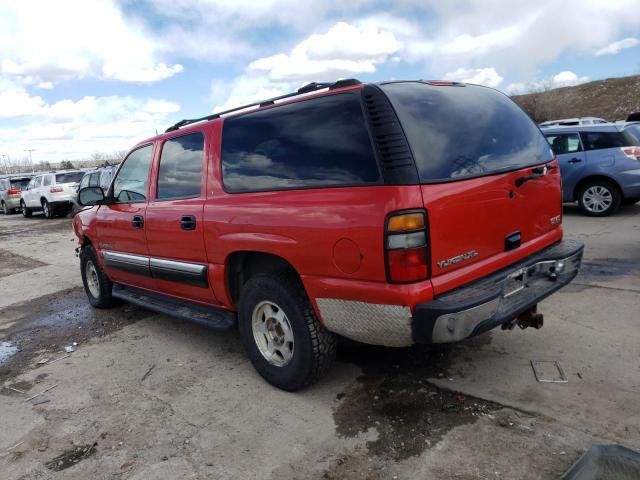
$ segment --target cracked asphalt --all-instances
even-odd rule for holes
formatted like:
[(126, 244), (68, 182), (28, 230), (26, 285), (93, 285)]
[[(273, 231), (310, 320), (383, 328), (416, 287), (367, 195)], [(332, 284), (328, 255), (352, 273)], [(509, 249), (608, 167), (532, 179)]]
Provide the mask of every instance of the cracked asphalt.
[[(573, 206), (565, 206), (564, 226), (567, 236), (586, 243), (584, 268), (573, 284), (543, 302), (538, 309), (546, 316), (543, 330), (494, 331), (458, 345), (433, 348), (390, 349), (347, 343), (340, 346), (338, 360), (327, 378), (303, 392), (292, 394), (273, 389), (258, 376), (244, 355), (236, 332), (215, 332), (127, 304), (101, 312), (90, 308), (82, 290), (69, 219), (0, 217), (0, 479), (210, 479), (548, 479), (559, 478), (592, 443), (618, 443), (640, 450), (640, 208), (640, 204), (603, 219), (585, 218)], [(537, 383), (530, 360), (560, 361), (569, 383)], [(74, 353), (63, 351), (76, 342)]]

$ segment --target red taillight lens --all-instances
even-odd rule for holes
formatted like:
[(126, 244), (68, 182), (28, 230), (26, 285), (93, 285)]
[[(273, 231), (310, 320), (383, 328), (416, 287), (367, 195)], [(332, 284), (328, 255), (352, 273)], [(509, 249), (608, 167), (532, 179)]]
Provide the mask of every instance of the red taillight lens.
[(389, 277), (392, 282), (412, 282), (426, 279), (428, 275), (426, 248), (389, 250), (387, 253)]
[(385, 235), (385, 246), (388, 276), (388, 281), (396, 283), (407, 283), (421, 281), (427, 279), (429, 274), (428, 260), (427, 230), (426, 211), (398, 212), (387, 219)]
[(621, 149), (626, 156), (634, 160), (640, 160), (640, 147), (623, 147), (625, 148), (621, 148)]
[(21, 190), (22, 189), (12, 188), (7, 190), (8, 195), (16, 195), (20, 194)]
[(63, 192), (63, 188), (61, 187), (51, 187), (50, 189), (50, 193), (56, 193)]

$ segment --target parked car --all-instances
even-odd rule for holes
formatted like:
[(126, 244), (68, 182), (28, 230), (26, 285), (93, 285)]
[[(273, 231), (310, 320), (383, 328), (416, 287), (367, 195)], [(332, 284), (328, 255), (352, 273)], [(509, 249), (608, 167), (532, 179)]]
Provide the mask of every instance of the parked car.
[(609, 124), (605, 125), (577, 127), (558, 127), (546, 128), (542, 130), (558, 159), (563, 178), (563, 202), (577, 202), (584, 213), (591, 216), (605, 216), (616, 212), (621, 204), (632, 204), (640, 200), (640, 141), (637, 135), (637, 124)]
[(579, 118), (572, 118), (553, 120), (543, 122), (539, 124), (540, 127), (563, 126), (579, 126), (599, 124), (605, 124), (609, 122), (604, 119), (596, 117), (581, 117)]
[(105, 166), (107, 167), (102, 167), (92, 170), (86, 171), (80, 182), (76, 188), (76, 194), (73, 200), (74, 202), (74, 207), (77, 206), (77, 192), (82, 188), (90, 186), (99, 186), (105, 191), (107, 191), (112, 180), (113, 175), (116, 170), (116, 166)]
[(30, 217), (34, 211), (43, 211), (46, 218), (51, 218), (59, 213), (67, 214), (72, 208), (73, 202), (76, 192), (76, 188), (85, 172), (75, 170), (73, 171), (64, 171), (41, 174), (33, 177), (27, 186), (21, 193), (20, 207), (24, 217)]
[(311, 84), (292, 94), (194, 120), (183, 120), (164, 133), (139, 143), (127, 155), (106, 194), (99, 186), (80, 189), (79, 202), (88, 207), (74, 217), (73, 226), (79, 242), (80, 272), (90, 304), (106, 309), (116, 298), (222, 329), (237, 325), (252, 364), (267, 381), (284, 390), (298, 390), (318, 379), (329, 368), (339, 336), (371, 344), (399, 347), (420, 343), (453, 343), (495, 328), (542, 326), (542, 316), (535, 311), (538, 302), (573, 280), (581, 263), (583, 244), (563, 239), (560, 171), (547, 142), (535, 124), (506, 95), (489, 88), (452, 82), (392, 82), (365, 85), (354, 79), (328, 84)]
[(5, 215), (8, 215), (18, 210), (20, 206), (20, 197), (21, 191), (29, 182), (32, 176), (26, 175), (11, 175), (1, 179), (0, 180), (0, 207)]

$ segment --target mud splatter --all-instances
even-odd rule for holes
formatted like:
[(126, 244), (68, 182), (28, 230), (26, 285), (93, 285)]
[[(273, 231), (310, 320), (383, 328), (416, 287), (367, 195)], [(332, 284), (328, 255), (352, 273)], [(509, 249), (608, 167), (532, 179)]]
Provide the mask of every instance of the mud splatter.
[(58, 471), (64, 470), (95, 454), (96, 453), (97, 441), (96, 443), (78, 446), (64, 452), (60, 455), (45, 463), (45, 465), (49, 470)]

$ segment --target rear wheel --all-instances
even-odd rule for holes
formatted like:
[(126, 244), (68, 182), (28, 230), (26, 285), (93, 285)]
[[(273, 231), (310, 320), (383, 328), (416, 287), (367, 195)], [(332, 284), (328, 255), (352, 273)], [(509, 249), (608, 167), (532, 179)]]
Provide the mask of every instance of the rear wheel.
[(54, 214), (54, 211), (47, 200), (43, 200), (42, 205), (43, 211), (45, 218), (49, 219), (53, 218)]
[(116, 304), (116, 299), (112, 297), (112, 290), (113, 284), (99, 265), (95, 250), (90, 244), (82, 248), (80, 255), (80, 262), (81, 274), (85, 291), (92, 306), (96, 308), (108, 308)]
[(23, 217), (28, 218), (32, 216), (32, 210), (26, 206), (25, 202), (23, 201), (22, 200), (20, 204), (21, 210), (21, 214), (22, 212)]
[(614, 213), (619, 209), (622, 199), (618, 186), (611, 181), (603, 179), (592, 180), (586, 183), (581, 188), (578, 195), (579, 206), (584, 213), (591, 216), (603, 217)]
[(239, 329), (247, 353), (256, 370), (272, 385), (287, 391), (297, 391), (315, 382), (328, 370), (335, 356), (336, 344), (334, 335), (326, 330), (319, 321), (299, 280), (292, 275), (281, 274), (259, 274), (250, 279), (242, 290), (239, 306)]

